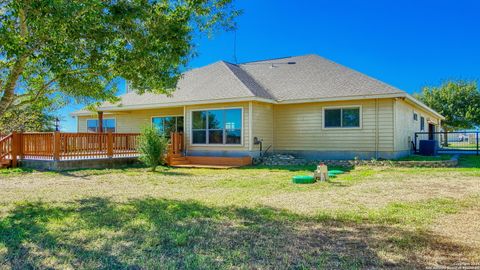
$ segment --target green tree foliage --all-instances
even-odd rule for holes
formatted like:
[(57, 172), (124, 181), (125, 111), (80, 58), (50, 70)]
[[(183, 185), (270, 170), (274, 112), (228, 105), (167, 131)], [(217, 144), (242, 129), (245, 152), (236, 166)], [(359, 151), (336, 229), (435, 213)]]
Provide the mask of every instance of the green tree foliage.
[(20, 106), (14, 106), (2, 114), (0, 116), (0, 134), (8, 134), (13, 131), (26, 132), (47, 132), (55, 130), (55, 124), (56, 112), (59, 108), (63, 107), (66, 101), (61, 97), (53, 95), (43, 97), (39, 97), (33, 104), (24, 104)]
[(442, 123), (444, 130), (448, 131), (473, 128), (480, 125), (480, 92), (476, 82), (454, 81), (448, 81), (437, 87), (424, 87), (421, 93), (414, 96), (427, 105), (441, 114), (446, 118)]
[(156, 171), (157, 166), (164, 164), (165, 155), (166, 155), (168, 147), (168, 139), (162, 134), (158, 130), (158, 129), (152, 126), (148, 126), (143, 128), (138, 142), (138, 151), (140, 155), (139, 159), (146, 165), (150, 167), (152, 171)]
[(56, 116), (50, 111), (37, 106), (28, 106), (30, 107), (16, 108), (9, 110), (0, 116), (0, 134), (8, 134), (13, 131), (28, 132), (49, 132), (55, 130), (55, 120)]
[(193, 37), (202, 34), (210, 34), (219, 29), (229, 29), (234, 26), (233, 20), (239, 13), (232, 5), (231, 0), (61, 0), (1, 0), (0, 5), (0, 116), (13, 107), (28, 104), (34, 104), (39, 99), (57, 92), (73, 98), (78, 102), (93, 103), (104, 101), (117, 101), (115, 96), (119, 76), (132, 83), (132, 88), (139, 92), (169, 93), (174, 88), (182, 70), (194, 54)]

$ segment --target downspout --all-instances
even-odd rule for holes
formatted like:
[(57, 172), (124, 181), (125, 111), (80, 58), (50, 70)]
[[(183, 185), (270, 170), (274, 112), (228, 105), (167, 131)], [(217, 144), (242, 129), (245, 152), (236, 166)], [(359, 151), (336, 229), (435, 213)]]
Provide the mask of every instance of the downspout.
[(184, 148), (183, 151), (185, 156), (187, 156), (187, 145), (186, 136), (187, 132), (189, 132), (188, 124), (189, 122), (186, 116), (186, 106), (183, 106), (183, 110), (184, 124), (183, 141)]
[(375, 158), (378, 159), (379, 157), (379, 108), (378, 99), (375, 99), (375, 120)]
[(248, 146), (250, 154), (252, 153), (253, 149), (253, 126), (252, 122), (253, 114), (253, 110), (252, 101), (250, 101), (249, 104), (248, 126), (249, 126), (249, 146)]

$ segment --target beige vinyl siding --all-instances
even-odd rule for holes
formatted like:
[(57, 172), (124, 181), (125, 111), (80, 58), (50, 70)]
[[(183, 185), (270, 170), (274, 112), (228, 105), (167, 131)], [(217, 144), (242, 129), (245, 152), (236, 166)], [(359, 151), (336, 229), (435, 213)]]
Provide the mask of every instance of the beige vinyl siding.
[[(196, 105), (186, 106), (186, 110), (184, 123), (185, 127), (185, 142), (187, 150), (198, 151), (248, 151), (249, 149), (250, 138), (249, 135), (249, 126), (248, 122), (249, 116), (249, 102), (239, 102), (237, 103), (220, 103), (216, 104)], [(220, 109), (227, 109), (229, 108), (242, 108), (243, 112), (242, 133), (243, 145), (191, 145), (191, 115), (192, 111), (197, 110)]]
[[(377, 142), (376, 138), (378, 135), (378, 151), (393, 151), (393, 99), (387, 99), (378, 100), (378, 120), (376, 116), (377, 107), (376, 100), (365, 100), (334, 102), (282, 105), (274, 105), (274, 144), (275, 150), (305, 150), (310, 151), (314, 150), (323, 151), (375, 151), (377, 147)], [(356, 105), (361, 106), (361, 128), (348, 129), (350, 128), (333, 129), (323, 128), (323, 107), (348, 106)], [(379, 128), (377, 136), (376, 127), (377, 123)]]
[[(405, 151), (411, 148), (410, 144), (415, 132), (420, 131), (420, 117), (425, 117), (426, 128), (428, 128), (428, 121), (437, 123), (441, 121), (432, 114), (415, 105), (401, 99), (371, 99), (369, 100), (345, 101), (278, 105), (258, 102), (243, 102), (196, 105), (168, 108), (111, 113), (106, 113), (103, 118), (115, 118), (117, 132), (140, 132), (142, 126), (151, 124), (151, 116), (180, 116), (185, 114), (184, 125), (186, 149), (194, 151), (258, 151), (259, 145), (253, 145), (253, 136), (263, 140), (264, 149), (271, 145), (271, 150), (280, 151), (358, 151), (362, 152), (383, 151)], [(191, 114), (193, 110), (221, 109), (224, 108), (243, 108), (242, 136), (243, 140), (243, 145), (191, 145)], [(361, 106), (361, 128), (329, 129), (323, 127), (323, 108), (330, 107), (355, 106)], [(78, 132), (87, 132), (86, 119), (97, 119), (96, 114), (78, 117)], [(252, 113), (251, 133), (249, 123), (250, 109)], [(414, 110), (418, 115), (418, 121), (413, 120)], [(441, 127), (437, 126), (437, 131)]]
[[(270, 151), (274, 150), (274, 126), (274, 105), (266, 103), (262, 103), (254, 102), (252, 112), (253, 128), (253, 136), (263, 140), (263, 150), (267, 150), (267, 147), (271, 146)], [(259, 150), (259, 146), (254, 144), (253, 150)]]
[[(143, 126), (151, 124), (151, 118), (154, 116), (179, 116), (183, 115), (183, 107), (176, 107), (172, 108), (166, 108), (151, 110), (142, 110), (123, 112), (104, 114), (103, 118), (107, 119), (110, 118), (116, 118), (116, 132), (123, 133), (136, 133), (140, 132)], [(87, 132), (86, 119), (96, 119), (99, 117), (95, 114), (92, 114), (92, 116), (80, 116), (78, 119), (78, 132)]]
[[(424, 132), (428, 132), (428, 123), (433, 122), (436, 126), (436, 131), (440, 130), (440, 124), (441, 120), (437, 117), (416, 105), (408, 103), (405, 101), (398, 98), (395, 102), (395, 151), (399, 151), (412, 150), (411, 142), (414, 138), (415, 132), (420, 132), (420, 118), (423, 117), (425, 118), (425, 128)], [(414, 121), (413, 114), (417, 112), (418, 119)]]

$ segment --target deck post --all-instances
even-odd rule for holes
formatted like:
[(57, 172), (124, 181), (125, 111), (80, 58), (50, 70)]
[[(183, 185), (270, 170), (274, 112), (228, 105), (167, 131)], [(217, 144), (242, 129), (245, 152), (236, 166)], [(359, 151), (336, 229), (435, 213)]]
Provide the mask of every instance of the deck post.
[(53, 150), (53, 160), (57, 161), (60, 160), (60, 156), (61, 138), (60, 133), (61, 132), (57, 131), (53, 133), (53, 141), (54, 145)]
[(24, 155), (23, 134), (22, 132), (18, 132), (17, 135), (18, 139), (17, 140), (18, 144), (17, 149), (18, 159), (23, 159), (24, 157)]
[(12, 167), (14, 168), (18, 166), (18, 157), (20, 146), (19, 134), (17, 132), (13, 131), (12, 134), (12, 142), (11, 149)]
[(113, 156), (113, 135), (111, 130), (109, 130), (107, 134), (107, 156), (108, 158), (112, 158)]
[(102, 133), (103, 133), (103, 112), (98, 112), (98, 128), (97, 132)]

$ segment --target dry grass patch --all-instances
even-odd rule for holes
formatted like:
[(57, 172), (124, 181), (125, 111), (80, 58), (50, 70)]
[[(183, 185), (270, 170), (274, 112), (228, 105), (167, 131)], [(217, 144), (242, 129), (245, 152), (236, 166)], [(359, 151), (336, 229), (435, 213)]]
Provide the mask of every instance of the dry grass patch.
[(440, 217), (435, 223), (430, 226), (430, 229), (436, 234), (445, 238), (449, 239), (449, 241), (465, 246), (471, 247), (474, 251), (465, 255), (474, 261), (480, 261), (480, 207), (477, 205), (462, 210), (457, 213)]

